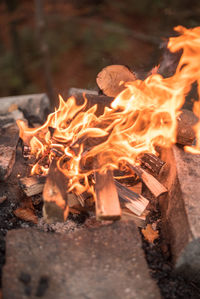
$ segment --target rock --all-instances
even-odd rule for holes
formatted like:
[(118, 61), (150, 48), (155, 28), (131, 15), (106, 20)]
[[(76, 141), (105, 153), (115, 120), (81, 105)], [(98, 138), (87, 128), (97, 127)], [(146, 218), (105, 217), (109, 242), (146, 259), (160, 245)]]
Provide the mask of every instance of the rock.
[(10, 299), (20, 299), (41, 297), (44, 299), (89, 298), (93, 299), (114, 298), (149, 298), (161, 298), (158, 289), (154, 281), (150, 277), (147, 266), (141, 246), (141, 241), (136, 227), (133, 222), (118, 222), (91, 229), (84, 229), (68, 234), (45, 233), (32, 229), (27, 229), (15, 230), (8, 232), (6, 247), (6, 264), (3, 270), (3, 298)]
[(167, 198), (161, 198), (160, 201), (163, 219), (163, 225), (162, 232), (170, 247), (176, 269), (184, 275), (188, 279), (195, 281), (200, 282), (200, 167), (199, 169), (200, 161), (200, 155), (196, 155), (184, 152), (183, 149), (174, 146), (172, 151), (164, 152), (162, 158), (167, 162), (168, 166), (167, 177), (165, 177), (165, 185), (169, 190)]
[(45, 120), (49, 112), (50, 106), (49, 100), (46, 94), (33, 94), (31, 95), (25, 95), (8, 97), (0, 98), (1, 106), (1, 113), (5, 114), (11, 111), (13, 111), (14, 108), (18, 109), (23, 112), (24, 117), (30, 122), (33, 123), (43, 123)]
[(4, 114), (0, 114), (0, 128), (4, 128), (8, 127), (12, 124), (15, 124), (18, 119), (24, 120), (24, 117), (22, 112), (17, 109), (18, 110), (11, 111), (13, 112), (8, 112)]
[(13, 124), (8, 127), (4, 128), (0, 128), (0, 181), (5, 181), (11, 173), (15, 162), (16, 151), (16, 147), (19, 139), (19, 132), (18, 128), (16, 124)]

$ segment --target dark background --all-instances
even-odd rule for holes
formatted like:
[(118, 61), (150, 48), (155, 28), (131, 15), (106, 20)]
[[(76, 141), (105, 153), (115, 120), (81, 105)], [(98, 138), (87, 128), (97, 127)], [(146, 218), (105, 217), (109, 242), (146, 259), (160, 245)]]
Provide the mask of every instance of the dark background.
[(194, 0), (90, 0), (77, 0), (73, 1), (61, 0), (37, 0), (33, 1), (21, 0), (0, 0), (0, 97), (21, 94), (45, 92), (53, 99), (59, 93), (65, 97), (69, 87), (94, 88), (96, 75), (103, 67), (109, 64), (124, 64), (142, 74), (149, 71), (154, 65), (158, 64), (163, 51), (160, 47), (163, 41), (173, 34), (173, 26), (182, 25), (188, 27), (200, 26), (200, 0)]

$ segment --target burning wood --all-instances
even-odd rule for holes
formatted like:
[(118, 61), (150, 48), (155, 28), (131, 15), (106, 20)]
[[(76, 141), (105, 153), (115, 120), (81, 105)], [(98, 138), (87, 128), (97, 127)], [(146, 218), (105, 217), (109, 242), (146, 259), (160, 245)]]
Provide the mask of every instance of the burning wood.
[(177, 143), (183, 145), (192, 145), (194, 140), (195, 140), (195, 132), (193, 128), (196, 123), (198, 122), (198, 119), (193, 112), (185, 109), (183, 109), (181, 113), (178, 117), (177, 120), (178, 120), (177, 125)]
[(130, 169), (134, 171), (142, 180), (152, 193), (155, 197), (159, 197), (160, 195), (168, 192), (167, 190), (157, 179), (147, 172), (140, 167), (138, 166), (134, 166), (129, 164)]
[(116, 183), (117, 190), (120, 200), (124, 206), (130, 210), (134, 213), (140, 217), (145, 210), (149, 203), (149, 201), (141, 195), (134, 192), (123, 185), (116, 180), (115, 181), (115, 185)]
[(43, 209), (43, 214), (45, 219), (47, 223), (61, 222), (65, 221), (68, 215), (69, 207), (68, 208), (67, 197), (66, 187), (67, 185), (67, 178), (58, 170), (55, 159), (51, 164), (50, 168), (49, 173), (44, 186), (43, 195), (44, 202)]
[(95, 177), (96, 183), (95, 181), (96, 201), (96, 215), (97, 219), (102, 220), (116, 220), (120, 219), (121, 215), (121, 211), (118, 196), (113, 177), (112, 171), (108, 170), (106, 174), (101, 174), (97, 172), (95, 173)]
[(143, 165), (147, 168), (157, 176), (159, 175), (162, 170), (162, 169), (165, 164), (165, 162), (163, 161), (158, 157), (153, 154), (147, 153), (145, 153), (141, 158), (142, 165)]
[(76, 99), (76, 101), (77, 105), (81, 105), (84, 103), (84, 99), (87, 98), (87, 104), (84, 109), (87, 110), (95, 105), (97, 105), (97, 111), (95, 112), (97, 116), (99, 116), (103, 114), (105, 107), (110, 107), (110, 105), (114, 99), (115, 98), (104, 95), (99, 95), (93, 92), (88, 91), (88, 93), (84, 93), (83, 94), (82, 89), (77, 89), (73, 88), (72, 90), (69, 90), (69, 94), (70, 96), (74, 96)]
[[(94, 185), (90, 183), (94, 170), (92, 166), (96, 158), (100, 157), (98, 173), (96, 173), (96, 203), (97, 217), (102, 219), (105, 217), (120, 218), (120, 210), (117, 195), (112, 176), (112, 171), (127, 165), (139, 176), (155, 197), (167, 192), (166, 188), (155, 178), (139, 166), (135, 166), (141, 158), (143, 164), (157, 175), (158, 175), (164, 164), (151, 154), (158, 154), (158, 148), (168, 148), (177, 141), (177, 118), (180, 114), (179, 110), (183, 104), (186, 92), (192, 84), (198, 80), (200, 76), (196, 61), (199, 57), (196, 51), (192, 50), (192, 54), (188, 60), (187, 56), (196, 45), (198, 46), (199, 34), (198, 28), (189, 30), (179, 26), (175, 29), (181, 34), (181, 38), (175, 37), (170, 39), (168, 47), (174, 53), (184, 47), (183, 53), (174, 76), (165, 78), (155, 72), (143, 81), (135, 78), (132, 72), (128, 79), (117, 76), (122, 74), (118, 66), (107, 67), (98, 77), (98, 83), (103, 84), (102, 88), (107, 94), (112, 95), (108, 90), (113, 88), (113, 82), (109, 83), (107, 88), (104, 84), (104, 75), (109, 70), (115, 69), (114, 76), (118, 86), (120, 80), (126, 81), (131, 80), (125, 89), (120, 92), (114, 100), (110, 97), (88, 94), (87, 99), (82, 95), (76, 94), (76, 98), (70, 97), (66, 103), (60, 96), (60, 103), (58, 109), (49, 115), (44, 125), (38, 128), (30, 129), (22, 121), (18, 123), (20, 130), (20, 136), (31, 148), (31, 154), (35, 156), (37, 161), (32, 169), (32, 173), (46, 175), (53, 159), (58, 160), (59, 170), (67, 179), (66, 191), (77, 194), (88, 193), (94, 194)], [(60, 182), (54, 182), (50, 168), (50, 174), (45, 185), (44, 194), (45, 203), (54, 201), (52, 195), (48, 193), (48, 186), (52, 183), (61, 202), (65, 202), (65, 196), (60, 190)], [(189, 50), (187, 43), (183, 46), (182, 35), (191, 42)], [(184, 61), (189, 62), (186, 66)], [(63, 203), (64, 207), (62, 213), (66, 207)]]

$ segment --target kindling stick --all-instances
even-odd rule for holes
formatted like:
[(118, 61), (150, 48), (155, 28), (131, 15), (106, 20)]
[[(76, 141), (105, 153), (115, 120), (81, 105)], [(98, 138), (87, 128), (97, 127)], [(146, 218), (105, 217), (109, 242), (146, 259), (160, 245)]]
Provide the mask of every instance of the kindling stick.
[(98, 220), (116, 220), (120, 219), (121, 215), (121, 211), (116, 187), (114, 182), (112, 170), (108, 170), (106, 174), (101, 174), (97, 172), (95, 174), (95, 180), (96, 180), (95, 184), (96, 202), (95, 200), (96, 208), (96, 216)]
[(115, 179), (115, 184), (117, 188), (118, 196), (119, 194), (120, 201), (123, 205), (134, 213), (139, 216), (142, 215), (142, 214), (146, 208), (148, 206), (149, 202), (146, 198), (141, 195), (136, 193), (129, 189), (125, 186), (120, 183), (116, 180)]

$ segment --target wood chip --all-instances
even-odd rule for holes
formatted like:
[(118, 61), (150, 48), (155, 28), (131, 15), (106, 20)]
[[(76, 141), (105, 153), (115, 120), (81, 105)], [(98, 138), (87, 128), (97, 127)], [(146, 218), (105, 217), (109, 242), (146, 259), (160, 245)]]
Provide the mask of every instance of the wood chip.
[(122, 82), (126, 83), (127, 82), (136, 80), (136, 77), (134, 73), (129, 70), (130, 69), (123, 65), (111, 65), (102, 69), (98, 74), (96, 80), (97, 84), (104, 94), (108, 96), (113, 97), (117, 96), (125, 87), (123, 83)]
[(38, 218), (34, 213), (32, 209), (28, 208), (19, 208), (14, 211), (14, 215), (22, 220), (27, 221), (33, 222), (33, 223), (37, 224), (38, 222)]
[(128, 209), (126, 208), (122, 208), (122, 215), (121, 219), (124, 220), (133, 220), (138, 227), (144, 228), (146, 227), (149, 216), (150, 211), (146, 209), (141, 216), (139, 216), (132, 212)]

